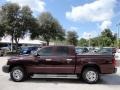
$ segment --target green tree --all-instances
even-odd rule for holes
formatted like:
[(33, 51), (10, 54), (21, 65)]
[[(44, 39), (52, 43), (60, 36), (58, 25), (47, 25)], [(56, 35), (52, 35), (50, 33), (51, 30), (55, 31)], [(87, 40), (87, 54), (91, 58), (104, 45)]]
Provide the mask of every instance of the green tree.
[(88, 46), (88, 41), (86, 39), (82, 38), (78, 41), (79, 46), (84, 47), (84, 46)]
[[(2, 18), (1, 16), (2, 14), (1, 12), (0, 14), (0, 40), (2, 36), (3, 37), (5, 33), (4, 26), (1, 22)], [(1, 11), (1, 10), (0, 8), (0, 13)]]
[(5, 26), (0, 23), (0, 39), (4, 36), (5, 32), (4, 27)]
[(116, 35), (113, 35), (110, 29), (106, 29), (102, 32), (101, 33), (100, 40), (100, 44), (103, 46), (114, 46), (116, 38)]
[(62, 40), (60, 41), (64, 40), (65, 32), (64, 30), (57, 20), (48, 12), (45, 12), (41, 13), (41, 14), (38, 19), (38, 22), (39, 26), (38, 30), (35, 30), (31, 32), (31, 37), (32, 39), (37, 38), (39, 38), (41, 40), (45, 40), (48, 46), (51, 39), (52, 40), (57, 40), (55, 39), (60, 40)]
[(11, 36), (12, 43), (12, 45), (14, 40), (15, 42), (16, 48), (16, 52), (18, 48), (18, 43), (20, 38), (24, 38), (24, 36), (28, 31), (28, 30), (32, 29), (32, 25), (33, 26), (35, 22), (35, 18), (32, 16), (32, 12), (29, 7), (25, 6), (21, 8), (18, 4), (12, 3), (7, 3), (3, 5), (2, 8), (1, 13), (0, 11), (1, 15), (1, 21), (0, 21), (2, 26), (4, 26), (4, 29), (6, 34)]
[(77, 37), (78, 39), (78, 36), (76, 32), (74, 31), (68, 31), (67, 34), (66, 38), (67, 36), (67, 42), (72, 45), (75, 45), (76, 46), (78, 42)]
[[(101, 32), (101, 35), (90, 39), (90, 42), (91, 46), (95, 47), (96, 46), (100, 46), (98, 47), (105, 46), (116, 46), (116, 34), (113, 34), (110, 29), (105, 29), (105, 30)], [(88, 41), (86, 39), (82, 38), (79, 40), (79, 45), (82, 46), (88, 46)]]
[(96, 46), (100, 46), (100, 37), (93, 37), (95, 38), (91, 38), (91, 46), (95, 47)]

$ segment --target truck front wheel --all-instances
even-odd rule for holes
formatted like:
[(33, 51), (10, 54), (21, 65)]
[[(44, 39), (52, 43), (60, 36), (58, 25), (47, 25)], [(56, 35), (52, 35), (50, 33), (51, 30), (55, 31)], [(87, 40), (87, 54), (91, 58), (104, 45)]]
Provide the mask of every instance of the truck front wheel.
[(13, 67), (10, 73), (10, 76), (13, 81), (18, 82), (25, 80), (26, 76), (25, 75), (25, 71), (22, 67), (16, 66), (18, 67)]
[(90, 84), (97, 83), (99, 80), (99, 73), (97, 69), (93, 68), (89, 67), (91, 68), (87, 68), (83, 70), (82, 76), (85, 82), (89, 83)]

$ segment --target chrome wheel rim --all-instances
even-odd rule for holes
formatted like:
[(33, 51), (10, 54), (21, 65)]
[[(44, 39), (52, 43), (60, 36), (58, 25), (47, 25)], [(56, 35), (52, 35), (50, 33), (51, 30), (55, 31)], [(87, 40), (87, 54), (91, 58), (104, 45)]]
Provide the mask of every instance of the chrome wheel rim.
[(14, 70), (13, 73), (13, 78), (18, 81), (22, 79), (23, 78), (23, 74), (22, 71), (17, 69), (18, 70)]
[(99, 76), (95, 73), (97, 72), (92, 71), (88, 71), (86, 74), (86, 79), (91, 82), (96, 81), (98, 77)]

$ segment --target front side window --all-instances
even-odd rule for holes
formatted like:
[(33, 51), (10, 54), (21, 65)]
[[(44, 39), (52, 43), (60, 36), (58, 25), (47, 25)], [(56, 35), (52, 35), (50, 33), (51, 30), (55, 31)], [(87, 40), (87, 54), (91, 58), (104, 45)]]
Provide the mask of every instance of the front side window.
[(69, 48), (68, 47), (64, 47), (60, 46), (62, 47), (57, 47), (56, 50), (55, 54), (59, 56), (65, 56), (69, 55)]
[(52, 48), (53, 47), (45, 47), (47, 48), (43, 48), (38, 51), (38, 55), (43, 56), (48, 56), (53, 55)]

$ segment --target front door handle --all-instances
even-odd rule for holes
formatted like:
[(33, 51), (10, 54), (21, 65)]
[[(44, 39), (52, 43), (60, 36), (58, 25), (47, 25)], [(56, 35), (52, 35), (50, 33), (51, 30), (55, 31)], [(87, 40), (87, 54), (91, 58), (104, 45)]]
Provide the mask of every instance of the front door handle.
[(53, 59), (44, 59), (47, 61), (51, 61)]

